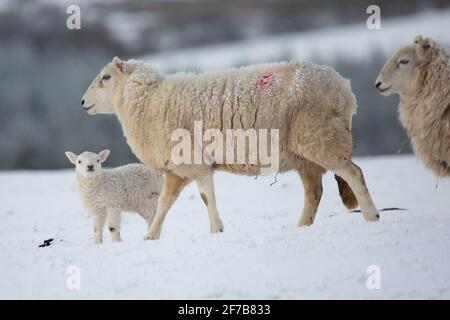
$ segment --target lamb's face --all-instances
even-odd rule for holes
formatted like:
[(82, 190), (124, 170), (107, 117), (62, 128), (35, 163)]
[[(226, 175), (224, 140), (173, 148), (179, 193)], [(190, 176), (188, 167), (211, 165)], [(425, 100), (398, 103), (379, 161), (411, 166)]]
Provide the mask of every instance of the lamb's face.
[(407, 46), (400, 49), (391, 57), (388, 60), (385, 64), (376, 80), (375, 85), (380, 94), (386, 96), (397, 93), (401, 95), (406, 95), (411, 90), (415, 89), (410, 87), (420, 70), (420, 67), (430, 59), (430, 54), (429, 54), (432, 43), (431, 39), (424, 39), (420, 36), (417, 36), (413, 45)]
[(101, 172), (102, 168), (102, 163), (105, 162), (110, 152), (109, 150), (103, 150), (98, 154), (91, 152), (87, 151), (82, 153), (78, 156), (72, 152), (69, 151), (65, 153), (68, 159), (75, 165), (76, 171), (78, 173), (85, 177), (94, 177)]
[(120, 60), (119, 58), (115, 57), (112, 62), (105, 66), (92, 82), (82, 98), (81, 105), (88, 114), (93, 115), (99, 113), (114, 113), (118, 101), (122, 95), (124, 85), (126, 81), (126, 70), (127, 66), (125, 61)]

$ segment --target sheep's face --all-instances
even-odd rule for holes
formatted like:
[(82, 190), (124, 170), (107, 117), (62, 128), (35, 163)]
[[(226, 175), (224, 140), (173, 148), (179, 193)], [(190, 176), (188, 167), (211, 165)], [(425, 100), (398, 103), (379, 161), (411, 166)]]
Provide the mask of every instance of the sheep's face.
[(412, 83), (413, 84), (417, 78), (417, 76), (421, 71), (421, 66), (429, 62), (431, 58), (430, 49), (432, 46), (432, 40), (428, 39), (424, 39), (420, 36), (417, 36), (414, 41), (414, 45), (407, 46), (400, 49), (391, 57), (388, 60), (385, 64), (376, 80), (375, 85), (380, 94), (386, 96), (397, 93), (401, 95), (407, 95), (409, 91), (414, 90)]
[(98, 75), (94, 79), (82, 98), (81, 105), (88, 114), (93, 115), (99, 113), (115, 113), (115, 107), (121, 98), (126, 80), (127, 72), (127, 63), (114, 56), (113, 61), (104, 67)]
[(76, 155), (75, 153), (68, 151), (65, 153), (68, 159), (75, 165), (76, 171), (78, 173), (85, 177), (94, 177), (101, 172), (102, 168), (102, 163), (105, 162), (110, 152), (109, 150), (103, 150), (98, 154), (91, 152), (87, 151), (80, 154), (81, 155)]

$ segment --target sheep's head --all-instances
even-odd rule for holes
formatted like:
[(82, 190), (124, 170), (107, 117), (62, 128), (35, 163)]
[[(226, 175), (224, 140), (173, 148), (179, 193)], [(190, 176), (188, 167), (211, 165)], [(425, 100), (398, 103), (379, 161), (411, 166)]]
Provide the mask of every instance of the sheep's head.
[(114, 57), (111, 63), (107, 64), (95, 78), (85, 93), (82, 98), (81, 105), (87, 113), (91, 115), (99, 113), (115, 113), (115, 106), (118, 104), (123, 92), (124, 87), (128, 75), (131, 71), (131, 66), (126, 62), (116, 57)]
[(415, 84), (423, 70), (423, 66), (430, 62), (432, 57), (432, 50), (435, 45), (434, 41), (428, 38), (424, 38), (421, 36), (417, 36), (414, 41), (414, 44), (401, 48), (395, 52), (393, 56), (388, 59), (376, 80), (375, 85), (380, 94), (387, 96), (396, 93), (401, 95), (405, 95), (414, 90)]
[(98, 154), (88, 151), (84, 152), (79, 155), (69, 151), (65, 152), (68, 159), (75, 165), (76, 171), (78, 173), (85, 177), (93, 177), (100, 173), (102, 169), (102, 163), (104, 163), (108, 157), (110, 152), (109, 150), (103, 150)]

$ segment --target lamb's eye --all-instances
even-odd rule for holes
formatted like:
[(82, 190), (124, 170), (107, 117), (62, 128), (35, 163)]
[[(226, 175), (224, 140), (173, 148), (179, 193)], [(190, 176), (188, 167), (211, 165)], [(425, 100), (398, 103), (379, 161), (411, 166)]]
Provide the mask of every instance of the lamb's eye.
[(99, 163), (99, 159), (97, 159), (97, 163)]
[(398, 63), (398, 66), (402, 65), (401, 64), (405, 65), (409, 63), (409, 60), (407, 59), (402, 59), (404, 60), (400, 60)]
[(81, 160), (78, 160), (78, 163), (81, 164)]
[(102, 81), (105, 81), (110, 79), (112, 77), (108, 74), (104, 74), (102, 78)]

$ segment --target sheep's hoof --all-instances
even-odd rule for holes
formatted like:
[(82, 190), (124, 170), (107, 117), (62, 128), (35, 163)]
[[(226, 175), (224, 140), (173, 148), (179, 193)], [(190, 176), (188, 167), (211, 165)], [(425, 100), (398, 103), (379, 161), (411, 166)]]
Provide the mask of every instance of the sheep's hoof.
[(95, 239), (94, 242), (94, 244), (102, 244), (103, 240), (102, 242), (102, 239)]
[(312, 225), (312, 222), (306, 221), (300, 221), (297, 225), (297, 227), (307, 227)]
[(379, 215), (376, 211), (375, 213), (367, 215), (364, 215), (365, 220), (369, 222), (374, 222), (379, 221), (380, 216)]
[(211, 233), (220, 233), (224, 231), (224, 228), (222, 224), (220, 222), (220, 224), (213, 226), (211, 226)]
[(158, 233), (150, 233), (145, 236), (144, 240), (155, 240), (159, 239), (160, 235), (159, 231)]
[(302, 217), (299, 222), (298, 221), (297, 227), (305, 227), (310, 226), (312, 225), (314, 221), (313, 218), (304, 218)]

